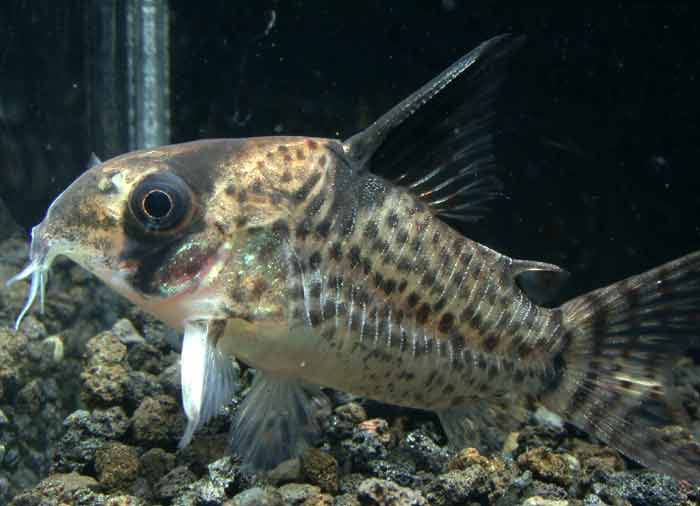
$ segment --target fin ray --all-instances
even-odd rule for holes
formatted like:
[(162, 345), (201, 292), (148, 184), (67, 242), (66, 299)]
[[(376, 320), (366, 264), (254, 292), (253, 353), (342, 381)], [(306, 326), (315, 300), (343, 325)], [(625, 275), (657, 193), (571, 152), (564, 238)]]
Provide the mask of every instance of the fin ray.
[(437, 413), (448, 439), (448, 443), (453, 450), (460, 450), (467, 447), (474, 447), (483, 452), (501, 451), (505, 435), (516, 429), (519, 424), (527, 418), (528, 410), (507, 392), (484, 399), (476, 398), (470, 399), (462, 405), (442, 410)]
[(197, 322), (186, 323), (184, 334), (181, 355), (181, 378), (183, 405), (188, 421), (186, 429), (179, 443), (180, 448), (188, 445), (192, 438), (194, 433), (222, 409), (226, 402), (230, 401), (238, 388), (236, 371), (232, 360), (219, 351), (216, 347), (215, 336), (211, 335), (215, 324), (208, 322)]
[(484, 42), (378, 119), (366, 129), (345, 141), (343, 147), (349, 159), (358, 170), (369, 170), (409, 189), (438, 215), (463, 221), (473, 221), (480, 218), (485, 210), (480, 204), (502, 195), (502, 188), (496, 174), (499, 170), (493, 154), (495, 129), (494, 99), (504, 74), (508, 55), (524, 40), (504, 34)]
[(672, 368), (689, 347), (696, 346), (700, 340), (700, 252), (696, 252), (647, 272), (574, 299), (562, 306), (566, 330), (562, 338), (562, 348), (558, 355), (559, 373), (542, 400), (546, 405), (582, 429), (592, 433), (631, 458), (650, 468), (677, 478), (700, 482), (700, 444), (683, 426), (687, 420), (675, 416), (679, 406), (670, 380)]
[(307, 448), (314, 444), (321, 432), (317, 420), (318, 413), (329, 405), (329, 401), (319, 388), (302, 384), (286, 378), (280, 378), (265, 372), (257, 371), (251, 389), (236, 412), (232, 429), (232, 448), (245, 464), (257, 469), (269, 469), (283, 461), (299, 455)]

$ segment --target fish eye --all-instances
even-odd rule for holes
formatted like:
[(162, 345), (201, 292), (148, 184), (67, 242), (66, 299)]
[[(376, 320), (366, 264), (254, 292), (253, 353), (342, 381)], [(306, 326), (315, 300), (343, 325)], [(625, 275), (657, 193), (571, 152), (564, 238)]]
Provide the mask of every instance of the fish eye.
[(185, 182), (179, 176), (169, 173), (160, 173), (146, 177), (132, 192), (129, 205), (131, 212), (141, 226), (150, 232), (165, 232), (176, 228), (184, 221), (189, 214), (191, 206), (191, 194)]
[(153, 220), (161, 220), (167, 217), (172, 212), (173, 206), (172, 197), (164, 191), (157, 189), (153, 189), (145, 197), (141, 205), (146, 215)]

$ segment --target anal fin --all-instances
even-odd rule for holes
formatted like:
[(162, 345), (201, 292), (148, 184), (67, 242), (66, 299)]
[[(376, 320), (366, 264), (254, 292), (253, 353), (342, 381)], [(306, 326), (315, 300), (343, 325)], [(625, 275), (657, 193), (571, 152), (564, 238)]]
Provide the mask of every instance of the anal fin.
[(251, 389), (236, 412), (232, 430), (232, 447), (243, 463), (256, 469), (270, 469), (283, 461), (297, 456), (317, 440), (320, 430), (317, 420), (319, 413), (330, 403), (319, 387), (306, 385), (286, 378), (280, 378), (268, 373), (257, 371)]
[(183, 405), (188, 421), (187, 428), (179, 443), (180, 448), (189, 444), (195, 431), (201, 427), (219, 411), (230, 400), (239, 387), (235, 365), (232, 359), (219, 351), (216, 346), (217, 329), (224, 328), (215, 322), (198, 321), (186, 323), (181, 355), (181, 378)]

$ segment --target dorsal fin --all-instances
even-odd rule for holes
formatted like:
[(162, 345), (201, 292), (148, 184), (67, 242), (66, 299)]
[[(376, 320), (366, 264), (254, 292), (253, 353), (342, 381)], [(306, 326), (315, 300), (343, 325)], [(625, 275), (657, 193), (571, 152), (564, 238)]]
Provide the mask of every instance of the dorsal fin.
[(94, 152), (92, 152), (89, 158), (87, 165), (87, 169), (89, 170), (98, 165), (102, 163), (102, 159), (101, 161)]
[(484, 42), (382, 116), (366, 129), (346, 140), (343, 145), (344, 151), (358, 170), (369, 170), (410, 189), (439, 215), (464, 221), (471, 221), (479, 218), (485, 202), (500, 194), (501, 185), (495, 174), (497, 167), (493, 151), (493, 125), (495, 92), (503, 78), (507, 56), (524, 41), (523, 37), (514, 38), (506, 33)]
[(522, 260), (513, 260), (512, 266), (514, 279), (516, 283), (520, 288), (535, 304), (542, 305), (547, 305), (555, 300), (568, 280), (570, 275), (567, 271), (553, 264), (542, 262)]

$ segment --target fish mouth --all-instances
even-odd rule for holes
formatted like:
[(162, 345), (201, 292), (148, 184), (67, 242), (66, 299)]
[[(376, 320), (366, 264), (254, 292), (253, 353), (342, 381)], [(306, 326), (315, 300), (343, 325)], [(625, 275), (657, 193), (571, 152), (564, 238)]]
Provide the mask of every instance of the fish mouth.
[(31, 231), (30, 260), (29, 264), (25, 266), (23, 270), (6, 281), (6, 287), (10, 286), (18, 281), (31, 277), (31, 283), (26, 301), (16, 320), (14, 328), (17, 332), (23, 319), (34, 303), (38, 294), (40, 305), (40, 310), (43, 315), (45, 308), (45, 288), (49, 270), (55, 257), (62, 252), (47, 239), (43, 233), (44, 221), (38, 225), (34, 226)]

